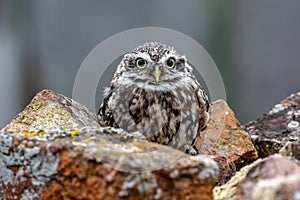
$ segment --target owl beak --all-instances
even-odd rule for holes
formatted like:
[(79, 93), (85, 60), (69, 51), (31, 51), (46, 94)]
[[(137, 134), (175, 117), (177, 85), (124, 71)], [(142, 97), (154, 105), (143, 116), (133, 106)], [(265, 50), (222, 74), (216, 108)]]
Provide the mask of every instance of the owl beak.
[(161, 71), (158, 66), (155, 66), (155, 69), (153, 73), (152, 73), (156, 81), (156, 83), (158, 83), (160, 79), (161, 73)]

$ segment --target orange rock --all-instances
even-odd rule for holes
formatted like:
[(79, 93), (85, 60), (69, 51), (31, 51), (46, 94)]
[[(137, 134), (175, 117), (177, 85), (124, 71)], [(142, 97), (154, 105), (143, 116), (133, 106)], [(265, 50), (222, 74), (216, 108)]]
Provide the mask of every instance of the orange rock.
[(232, 161), (236, 166), (238, 170), (243, 166), (248, 164), (258, 158), (257, 153), (252, 143), (249, 135), (243, 128), (235, 117), (233, 112), (224, 100), (219, 100), (212, 103), (210, 107), (210, 119), (207, 128), (201, 133), (199, 137), (196, 141), (196, 148), (200, 154), (211, 155), (217, 155), (225, 157)]

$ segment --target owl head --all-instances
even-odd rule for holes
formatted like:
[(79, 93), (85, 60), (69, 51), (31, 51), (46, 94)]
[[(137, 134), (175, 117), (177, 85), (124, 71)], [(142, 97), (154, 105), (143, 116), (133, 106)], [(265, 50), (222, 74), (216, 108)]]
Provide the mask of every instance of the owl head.
[(150, 42), (136, 48), (124, 56), (117, 70), (118, 76), (122, 75), (122, 83), (126, 85), (131, 85), (135, 84), (141, 87), (145, 87), (158, 89), (169, 88), (175, 85), (184, 77), (185, 77), (192, 72), (192, 68), (188, 64), (185, 56), (176, 52), (173, 47), (168, 46), (157, 42)]

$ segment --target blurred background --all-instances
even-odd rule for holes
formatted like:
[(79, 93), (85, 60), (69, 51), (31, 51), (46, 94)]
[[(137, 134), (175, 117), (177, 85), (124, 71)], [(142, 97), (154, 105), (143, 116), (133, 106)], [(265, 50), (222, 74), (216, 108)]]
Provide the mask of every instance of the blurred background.
[(130, 29), (149, 26), (169, 28), (184, 33), (199, 42), (206, 49), (217, 65), (222, 75), (225, 84), (227, 95), (227, 101), (235, 112), (238, 119), (243, 123), (256, 118), (273, 107), (277, 103), (292, 93), (300, 91), (300, 1), (294, 0), (258, 0), (252, 1), (230, 0), (226, 1), (196, 0), (183, 1), (179, 0), (160, 0), (144, 1), (138, 0), (118, 1), (114, 0), (108, 1), (54, 0), (43, 1), (35, 0), (20, 1), (16, 0), (0, 0), (0, 128), (6, 124), (28, 104), (33, 96), (42, 89), (47, 88), (71, 97), (75, 76), (83, 60), (92, 49), (102, 41), (115, 34)]

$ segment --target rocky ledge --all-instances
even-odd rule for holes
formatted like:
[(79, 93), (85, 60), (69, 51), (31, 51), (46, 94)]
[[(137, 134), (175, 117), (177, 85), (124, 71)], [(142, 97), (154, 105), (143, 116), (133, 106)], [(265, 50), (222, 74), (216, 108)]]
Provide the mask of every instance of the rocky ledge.
[(256, 120), (252, 121), (245, 125), (245, 129), (250, 133), (252, 139), (255, 146), (258, 151), (260, 157), (265, 157), (272, 154), (277, 153), (287, 142), (291, 141), (295, 141), (299, 140), (300, 134), (300, 91), (299, 93), (293, 94), (274, 106), (270, 111), (264, 114)]
[[(34, 97), (28, 106), (0, 131), (0, 196), (4, 199), (260, 199), (267, 199), (259, 191), (270, 191), (269, 199), (276, 199), (278, 194), (281, 199), (289, 199), (296, 198), (299, 190), (299, 148), (297, 123), (300, 104), (298, 100), (299, 94), (292, 95), (282, 102), (284, 109), (277, 106), (271, 111), (258, 119), (247, 124), (245, 130), (235, 117), (233, 112), (224, 100), (215, 101), (211, 104), (209, 125), (197, 138), (195, 146), (200, 155), (191, 156), (172, 148), (147, 141), (139, 132), (129, 133), (122, 130), (108, 127), (100, 127), (97, 121), (96, 116), (83, 106), (71, 99), (48, 90), (43, 90)], [(275, 129), (272, 125), (276, 120), (279, 129)], [(268, 149), (264, 146), (266, 142), (259, 142), (268, 140)], [(272, 155), (278, 152), (282, 155)]]
[(268, 112), (257, 119), (250, 122), (245, 125), (245, 129), (249, 134), (254, 145), (259, 155), (259, 159), (249, 165), (242, 167), (225, 185), (214, 187), (214, 198), (218, 200), (234, 199), (239, 200), (247, 199), (260, 200), (287, 199), (300, 199), (300, 169), (299, 162), (300, 156), (299, 152), (300, 148), (300, 129), (299, 125), (300, 121), (300, 93), (296, 93), (291, 95), (276, 105)]
[(100, 128), (95, 130), (83, 130), (67, 132), (54, 132), (50, 133), (36, 132), (4, 133), (0, 135), (1, 146), (0, 151), (1, 161), (0, 194), (10, 199), (129, 199), (163, 199), (169, 197), (197, 199), (195, 198), (211, 199), (211, 194), (218, 171), (218, 166), (214, 160), (201, 156), (192, 157), (170, 148), (138, 139), (133, 135), (110, 128)]

